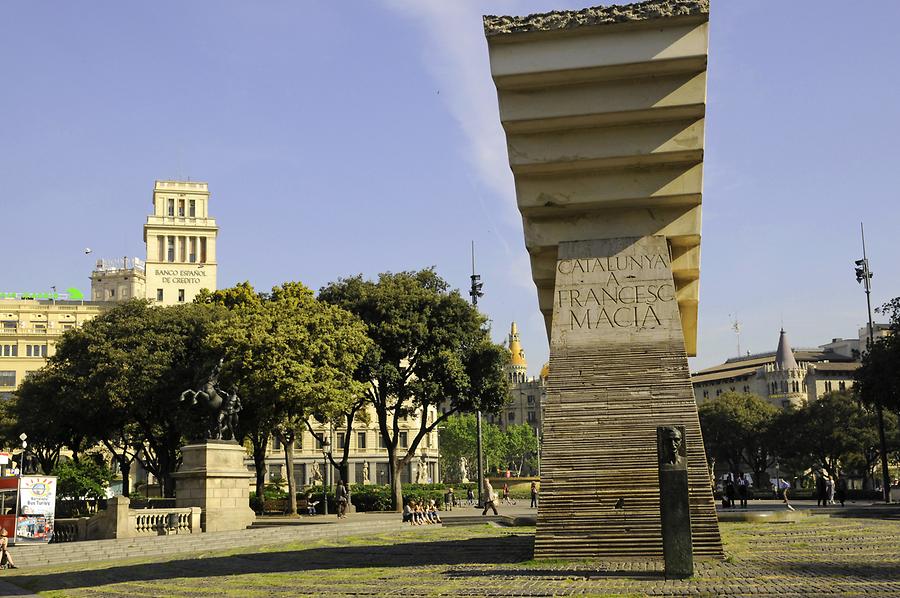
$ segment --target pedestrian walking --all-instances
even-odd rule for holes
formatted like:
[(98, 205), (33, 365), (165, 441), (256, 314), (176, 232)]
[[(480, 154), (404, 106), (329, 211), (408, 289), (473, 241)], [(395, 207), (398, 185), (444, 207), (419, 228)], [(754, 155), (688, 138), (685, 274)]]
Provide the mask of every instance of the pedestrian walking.
[(845, 477), (839, 473), (837, 481), (837, 487), (835, 495), (837, 499), (840, 503), (843, 508), (845, 505), (845, 501), (847, 496), (848, 486), (847, 481)]
[(749, 484), (747, 479), (743, 474), (739, 474), (738, 483), (737, 488), (740, 501), (740, 508), (745, 509), (748, 507), (748, 502)]
[(786, 506), (786, 507), (790, 512), (795, 510), (792, 506), (789, 501), (789, 491), (792, 485), (785, 480), (779, 480), (779, 484), (782, 490), (783, 502)]
[(345, 481), (339, 481), (337, 488), (338, 518), (345, 518), (349, 501), (349, 489)]
[(467, 494), (466, 498), (468, 506), (473, 506), (475, 502), (475, 498), (474, 489), (470, 487), (470, 488), (467, 489)]
[(735, 503), (736, 495), (736, 491), (734, 481), (730, 473), (725, 484), (725, 494), (727, 502), (726, 507), (733, 508)]
[(826, 483), (823, 475), (821, 472), (816, 475), (815, 481), (817, 504), (817, 506), (825, 506), (827, 498), (826, 491)]
[(531, 481), (530, 491), (531, 503), (530, 508), (537, 508), (538, 492), (536, 481)]
[(496, 505), (498, 497), (487, 477), (483, 478), (483, 490), (484, 508), (482, 515), (486, 515), (489, 509), (492, 509), (495, 516), (499, 514)]
[(445, 495), (445, 500), (444, 498), (445, 505), (445, 509), (449, 511), (453, 511), (454, 501), (455, 503), (454, 491), (452, 487), (449, 487)]
[(826, 485), (826, 501), (828, 505), (834, 505), (835, 490), (835, 486), (834, 479), (827, 474), (825, 479)]

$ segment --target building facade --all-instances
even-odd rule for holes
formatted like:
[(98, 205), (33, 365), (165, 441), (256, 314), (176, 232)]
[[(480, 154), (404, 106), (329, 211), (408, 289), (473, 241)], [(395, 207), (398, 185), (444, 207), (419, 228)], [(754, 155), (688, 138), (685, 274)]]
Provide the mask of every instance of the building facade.
[(777, 407), (796, 407), (817, 399), (827, 392), (850, 389), (854, 382), (854, 374), (859, 365), (860, 345), (860, 339), (835, 339), (817, 348), (792, 350), (785, 331), (781, 330), (776, 351), (729, 359), (723, 364), (702, 370), (691, 375), (696, 402), (700, 404), (726, 392), (751, 393), (762, 397)]
[(546, 376), (542, 373), (540, 377), (527, 377), (527, 370), (528, 366), (515, 321), (513, 321), (508, 338), (508, 346), (511, 354), (510, 363), (507, 367), (507, 376), (510, 384), (507, 402), (497, 414), (491, 414), (487, 416), (488, 422), (498, 425), (504, 431), (511, 425), (527, 423), (534, 429), (536, 435), (540, 438), (542, 422), (542, 411), (546, 393)]
[[(312, 431), (307, 428), (297, 430), (294, 445), (294, 476), (297, 487), (314, 484), (321, 472), (326, 471), (322, 440), (328, 438), (334, 459), (340, 462), (345, 444), (349, 444), (348, 461), (348, 482), (352, 484), (388, 484), (390, 480), (390, 471), (387, 452), (377, 422), (374, 410), (370, 405), (366, 418), (357, 418), (349, 436), (346, 432), (313, 422)], [(436, 429), (424, 437), (417, 448), (416, 457), (400, 472), (401, 483), (440, 483), (438, 433)], [(286, 472), (284, 448), (277, 438), (272, 437), (269, 442), (266, 459), (266, 479), (271, 482), (284, 479)], [(405, 453), (417, 432), (421, 421), (420, 414), (401, 421), (398, 446), (398, 453)], [(436, 416), (436, 410), (431, 407), (427, 416), (432, 423)], [(333, 482), (339, 474), (333, 470), (328, 476)], [(254, 463), (249, 457), (246, 461), (248, 468), (253, 469)]]
[(104, 305), (92, 302), (23, 299), (0, 299), (0, 395), (10, 395), (28, 374), (43, 367), (48, 357), (54, 354), (56, 342), (66, 331), (80, 326), (85, 322), (97, 316), (104, 309)]

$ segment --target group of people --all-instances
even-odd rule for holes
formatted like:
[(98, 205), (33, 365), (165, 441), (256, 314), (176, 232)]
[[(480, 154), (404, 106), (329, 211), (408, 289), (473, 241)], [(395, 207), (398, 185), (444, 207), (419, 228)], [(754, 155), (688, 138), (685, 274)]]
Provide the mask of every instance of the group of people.
[(845, 504), (848, 487), (846, 478), (838, 474), (837, 481), (826, 472), (820, 472), (815, 479), (816, 490), (817, 506), (825, 506), (834, 505), (836, 501), (841, 503), (842, 508)]
[(404, 506), (402, 521), (411, 525), (442, 524), (438, 511), (435, 500), (430, 500), (426, 506), (423, 501), (417, 501), (411, 500)]
[(729, 473), (724, 482), (723, 503), (723, 508), (734, 508), (737, 501), (739, 500), (739, 508), (747, 509), (748, 503), (750, 484), (746, 476), (739, 473), (735, 481), (735, 476)]

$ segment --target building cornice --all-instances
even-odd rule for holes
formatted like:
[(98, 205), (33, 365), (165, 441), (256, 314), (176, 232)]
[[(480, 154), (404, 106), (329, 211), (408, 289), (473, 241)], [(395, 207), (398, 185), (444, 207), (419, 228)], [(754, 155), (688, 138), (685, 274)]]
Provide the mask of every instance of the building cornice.
[(489, 37), (517, 33), (571, 29), (584, 26), (605, 25), (655, 20), (655, 19), (705, 15), (709, 15), (709, 0), (650, 0), (643, 2), (621, 5), (591, 7), (575, 11), (554, 11), (523, 16), (510, 16), (484, 15), (483, 20), (485, 35)]

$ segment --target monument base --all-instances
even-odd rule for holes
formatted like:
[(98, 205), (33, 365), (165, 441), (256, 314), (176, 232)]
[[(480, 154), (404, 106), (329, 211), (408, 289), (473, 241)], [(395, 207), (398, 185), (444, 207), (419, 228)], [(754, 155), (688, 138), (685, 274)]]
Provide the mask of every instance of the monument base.
[(542, 480), (535, 543), (535, 558), (664, 558), (657, 451), (657, 426), (683, 426), (693, 555), (722, 558), (723, 554), (695, 400), (692, 390), (667, 241), (661, 236), (560, 243), (556, 275), (548, 387), (543, 419)]
[(202, 444), (195, 444), (182, 447), (183, 460), (179, 471), (174, 474), (176, 481), (176, 507), (198, 507), (202, 508), (201, 529), (205, 532), (240, 530), (249, 527), (255, 519), (255, 514), (249, 506), (249, 480), (253, 477), (244, 464), (245, 448), (232, 441), (209, 441)]

